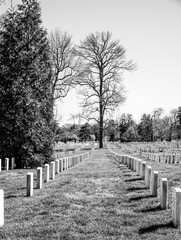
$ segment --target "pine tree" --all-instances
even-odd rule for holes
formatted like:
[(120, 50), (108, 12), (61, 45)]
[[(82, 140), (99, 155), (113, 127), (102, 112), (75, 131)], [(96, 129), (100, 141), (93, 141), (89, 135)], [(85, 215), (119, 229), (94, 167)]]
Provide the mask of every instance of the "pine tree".
[(52, 134), (53, 110), (53, 100), (51, 90), (52, 83), (50, 57), (49, 50), (49, 46), (46, 32), (42, 26), (40, 4), (35, 0), (22, 0), (22, 4), (17, 5), (16, 9), (9, 9), (3, 17), (0, 35), (0, 102), (1, 106), (0, 113), (0, 131), (3, 137), (0, 140), (0, 153), (2, 157), (13, 156), (17, 159), (17, 167), (32, 166), (39, 165), (50, 158), (52, 151)]

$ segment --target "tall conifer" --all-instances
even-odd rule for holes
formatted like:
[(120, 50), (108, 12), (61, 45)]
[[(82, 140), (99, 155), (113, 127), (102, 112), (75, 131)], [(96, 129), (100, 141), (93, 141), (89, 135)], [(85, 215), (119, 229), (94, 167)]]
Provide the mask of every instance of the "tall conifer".
[(22, 0), (22, 4), (13, 9), (8, 10), (3, 17), (0, 35), (0, 117), (0, 130), (1, 134), (0, 141), (0, 154), (4, 157), (11, 155), (16, 157), (16, 163), (18, 167), (31, 166), (39, 165), (50, 158), (52, 151), (52, 136), (53, 106), (53, 100), (51, 90), (51, 67), (49, 53), (49, 46), (46, 32), (42, 26), (40, 4), (35, 0)]

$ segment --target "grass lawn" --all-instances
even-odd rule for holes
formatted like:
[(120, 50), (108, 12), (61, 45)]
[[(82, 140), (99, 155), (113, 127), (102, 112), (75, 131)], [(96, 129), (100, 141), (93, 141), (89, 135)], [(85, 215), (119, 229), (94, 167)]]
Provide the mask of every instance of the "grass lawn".
[(178, 229), (174, 228), (171, 219), (171, 209), (165, 210), (160, 210), (158, 198), (151, 197), (148, 189), (145, 189), (144, 181), (139, 178), (135, 173), (130, 171), (126, 166), (118, 164), (115, 160), (111, 158), (107, 150), (104, 149), (100, 150), (95, 150), (90, 157), (77, 165), (61, 173), (48, 183), (44, 183), (41, 190), (36, 189), (36, 170), (30, 170), (34, 171), (34, 193), (32, 197), (26, 197), (26, 174), (29, 170), (20, 170), (2, 171), (0, 174), (0, 189), (4, 189), (5, 193), (5, 223), (4, 227), (0, 229), (0, 239), (14, 240), (15, 239), (40, 239), (44, 240), (61, 239), (79, 240), (84, 239), (106, 240), (115, 239), (123, 240), (154, 239), (161, 240), (165, 239), (172, 240), (181, 239), (181, 235)]

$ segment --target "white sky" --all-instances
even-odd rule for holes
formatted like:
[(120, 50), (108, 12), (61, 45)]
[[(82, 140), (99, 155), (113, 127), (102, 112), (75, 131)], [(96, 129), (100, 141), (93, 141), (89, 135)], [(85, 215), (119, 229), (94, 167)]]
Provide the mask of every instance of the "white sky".
[[(131, 113), (134, 119), (138, 121), (143, 113), (151, 113), (156, 108), (160, 107), (164, 108), (167, 115), (171, 109), (181, 106), (180, 96), (181, 90), (181, 0), (50, 0), (41, 0), (43, 25), (49, 31), (53, 30), (57, 27), (64, 31), (68, 31), (72, 35), (74, 43), (78, 43), (82, 40), (90, 33), (94, 33), (97, 31), (110, 31), (114, 40), (119, 39), (121, 44), (127, 49), (127, 57), (133, 59), (137, 64), (137, 70), (133, 73), (126, 73), (124, 76), (124, 83), (127, 93), (127, 100), (116, 112), (117, 116), (123, 113)], [(58, 112), (63, 115), (64, 124), (69, 117), (70, 113), (74, 114), (79, 112), (76, 99), (75, 94), (69, 93), (68, 97), (65, 98), (61, 104), (58, 104)], [(1, 6), (0, 13), (8, 7), (8, 4)], [(20, 2), (19, 0), (13, 0), (13, 3)]]

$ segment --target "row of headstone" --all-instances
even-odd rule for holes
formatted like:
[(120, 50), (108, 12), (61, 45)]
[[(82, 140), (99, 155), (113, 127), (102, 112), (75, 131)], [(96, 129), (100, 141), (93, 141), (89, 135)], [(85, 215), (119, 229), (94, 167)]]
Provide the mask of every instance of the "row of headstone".
[(141, 156), (151, 161), (154, 161), (159, 162), (172, 164), (175, 163), (180, 163), (180, 158), (181, 160), (180, 154), (167, 154), (161, 153), (153, 154), (155, 153), (142, 152)]
[[(147, 165), (148, 164), (144, 161), (135, 157), (130, 156), (126, 155), (120, 155), (115, 153), (109, 149), (109, 150), (112, 154), (120, 163), (128, 166), (128, 168), (136, 172), (141, 178), (145, 180), (146, 187), (149, 188), (150, 188), (151, 194), (153, 196), (157, 197), (158, 195), (158, 172), (153, 170), (151, 166)], [(160, 196), (160, 199), (164, 198), (162, 197), (164, 196)], [(164, 200), (167, 201), (167, 198)], [(167, 196), (167, 193), (166, 194)]]
[[(148, 164), (144, 161), (140, 159), (130, 156), (124, 155), (120, 155), (116, 153), (115, 153), (109, 149), (109, 150), (114, 157), (119, 163), (127, 165), (129, 169), (136, 171), (136, 172), (141, 178), (145, 180), (145, 184), (147, 188), (150, 188), (151, 194), (152, 196), (157, 197), (158, 195), (160, 202), (160, 208), (163, 209), (167, 209), (168, 207), (168, 182), (167, 178), (160, 178), (160, 183), (159, 182), (159, 175), (158, 171), (154, 171), (151, 166), (147, 165)], [(181, 230), (181, 188), (174, 187), (173, 189), (172, 196), (172, 220), (175, 227), (179, 227)], [(160, 185), (158, 189), (158, 184), (161, 184)]]
[[(45, 164), (44, 171), (44, 175), (45, 177), (44, 182), (49, 182), (50, 178), (51, 179), (53, 180), (55, 178), (55, 174), (59, 174), (59, 173), (64, 171), (69, 168), (79, 163), (84, 159), (87, 158), (94, 149), (91, 150), (91, 151), (74, 156), (63, 158), (57, 159), (49, 164)], [(33, 174), (32, 172), (28, 172), (27, 175), (27, 196), (32, 196), (33, 194)], [(38, 167), (37, 170), (37, 189), (43, 188), (42, 187), (42, 180), (43, 182), (42, 175), (43, 167)]]
[[(93, 147), (92, 150), (88, 152), (83, 153), (79, 155), (63, 158), (53, 161), (49, 164), (45, 164), (44, 169), (44, 175), (45, 177), (44, 182), (49, 182), (50, 179), (54, 180), (53, 179), (55, 178), (55, 174), (59, 174), (59, 173), (64, 171), (69, 168), (79, 163), (89, 156), (94, 149)], [(26, 182), (27, 188), (26, 186), (27, 195), (28, 197), (33, 195), (33, 172), (28, 172), (27, 175)], [(2, 189), (0, 189), (0, 227), (3, 227), (4, 223), (4, 190)], [(43, 184), (43, 169), (42, 167), (38, 167), (37, 170), (37, 189), (41, 189)]]
[[(5, 158), (4, 163), (4, 169), (7, 170), (11, 170), (15, 168), (15, 159), (13, 156), (12, 158), (8, 159), (10, 158)], [(2, 161), (0, 158), (0, 171), (2, 171)]]
[[(77, 144), (76, 143), (75, 148), (74, 150), (67, 151), (63, 151), (62, 153), (61, 149), (62, 151), (62, 148), (58, 148), (58, 146), (55, 150), (54, 148), (54, 158), (57, 159), (64, 157), (69, 156), (74, 153), (76, 153), (81, 150), (81, 149), (84, 145), (83, 144), (79, 145), (81, 144)], [(91, 146), (90, 147), (91, 149)]]

